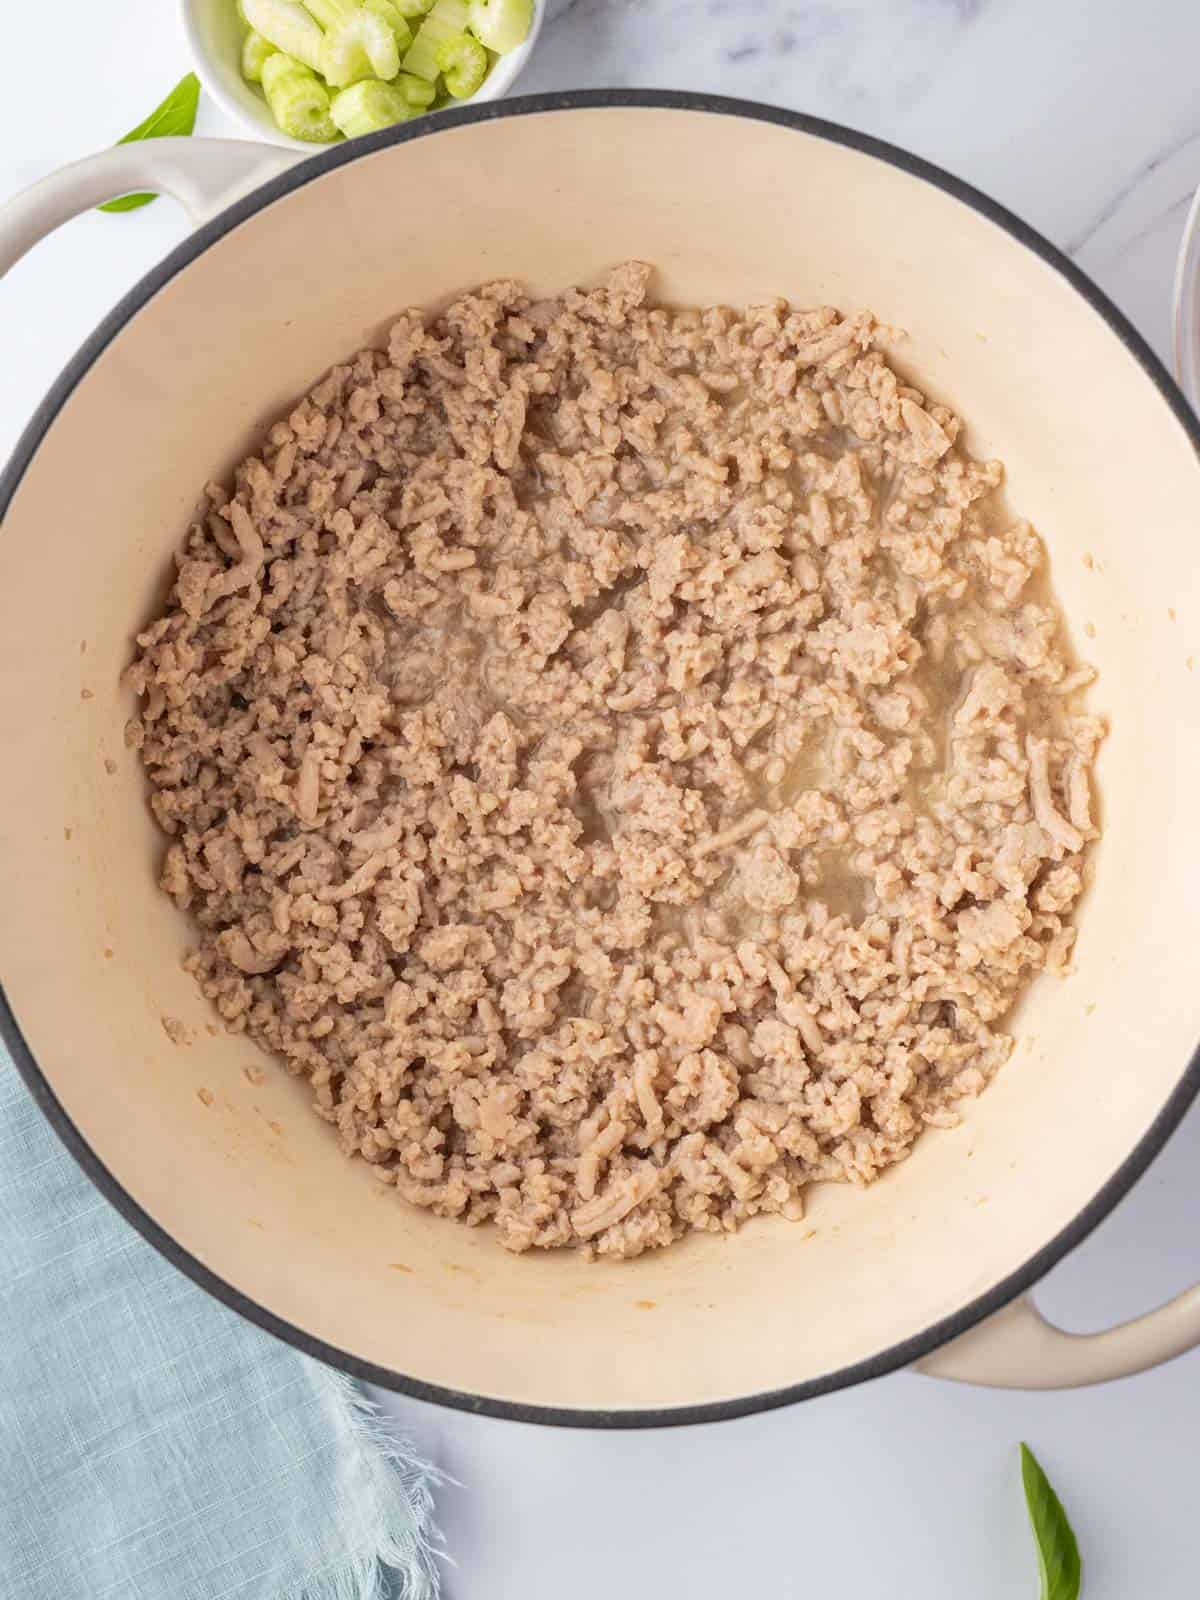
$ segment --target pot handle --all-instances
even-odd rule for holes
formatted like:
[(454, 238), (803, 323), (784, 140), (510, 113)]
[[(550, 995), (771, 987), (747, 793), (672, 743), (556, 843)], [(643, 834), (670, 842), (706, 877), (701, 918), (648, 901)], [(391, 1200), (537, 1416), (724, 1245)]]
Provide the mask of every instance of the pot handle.
[(916, 1370), (930, 1376), (989, 1387), (1031, 1389), (1076, 1388), (1140, 1373), (1200, 1345), (1200, 1285), (1189, 1290), (1147, 1314), (1100, 1333), (1080, 1335), (1066, 1332), (1045, 1319), (1029, 1298), (1018, 1299), (976, 1327), (917, 1363)]
[(182, 204), (196, 227), (256, 187), (304, 158), (301, 153), (266, 144), (245, 141), (168, 137), (120, 145), (66, 166), (21, 192), (0, 208), (0, 277), (36, 243), (68, 220), (104, 202), (133, 192), (150, 191), (170, 195)]

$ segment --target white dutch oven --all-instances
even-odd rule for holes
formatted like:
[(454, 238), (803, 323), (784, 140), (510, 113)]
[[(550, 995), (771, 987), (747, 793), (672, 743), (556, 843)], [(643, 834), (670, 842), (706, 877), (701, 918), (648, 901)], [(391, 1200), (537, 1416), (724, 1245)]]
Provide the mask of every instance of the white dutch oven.
[[(123, 191), (155, 187), (179, 197), (202, 224), (93, 334), (37, 413), (0, 485), (0, 730), (8, 780), (0, 809), (1, 955), (7, 1041), (40, 1104), (96, 1184), (171, 1260), (222, 1300), (307, 1351), (374, 1381), (452, 1405), (528, 1420), (614, 1426), (713, 1420), (797, 1400), (917, 1362), (928, 1372), (993, 1384), (1049, 1386), (1097, 1381), (1163, 1361), (1200, 1340), (1200, 1290), (1114, 1332), (1074, 1338), (1043, 1322), (1024, 1294), (1112, 1208), (1144, 1170), (1196, 1094), (1200, 931), (1200, 671), (1189, 670), (1200, 633), (1200, 433), (1171, 381), (1121, 315), (1044, 241), (976, 192), (894, 149), (803, 117), (710, 98), (664, 94), (576, 94), (480, 106), (333, 149), (292, 168), (293, 154), (244, 144), (168, 141), (123, 147), (70, 168), (15, 201), (0, 220), (0, 268), (68, 216)], [(657, 262), (659, 293), (677, 302), (751, 302), (774, 296), (872, 309), (909, 330), (913, 375), (970, 419), (972, 451), (1007, 461), (1013, 501), (1047, 539), (1057, 591), (1101, 672), (1094, 700), (1113, 725), (1100, 762), (1105, 832), (1083, 913), (1075, 977), (1039, 983), (1016, 1017), (1017, 1053), (959, 1130), (926, 1134), (913, 1158), (866, 1192), (821, 1188), (803, 1224), (760, 1220), (732, 1239), (697, 1238), (626, 1265), (588, 1265), (568, 1255), (509, 1256), (491, 1236), (408, 1209), (342, 1157), (299, 1086), (271, 1068), (258, 1086), (243, 1071), (262, 1059), (246, 1040), (206, 1031), (214, 1017), (178, 965), (190, 930), (154, 882), (164, 843), (149, 819), (137, 762), (121, 742), (130, 703), (117, 683), (135, 632), (161, 598), (175, 547), (203, 481), (228, 469), (317, 373), (379, 332), (400, 307), (435, 304), (490, 275), (515, 274), (545, 292), (631, 256)], [(163, 1033), (164, 1013), (184, 1020), (196, 1042), (179, 1049)], [(414, 237), (413, 216), (441, 219)]]
[(1173, 348), (1175, 372), (1193, 409), (1200, 406), (1200, 189), (1194, 197), (1185, 222), (1175, 273), (1173, 303)]

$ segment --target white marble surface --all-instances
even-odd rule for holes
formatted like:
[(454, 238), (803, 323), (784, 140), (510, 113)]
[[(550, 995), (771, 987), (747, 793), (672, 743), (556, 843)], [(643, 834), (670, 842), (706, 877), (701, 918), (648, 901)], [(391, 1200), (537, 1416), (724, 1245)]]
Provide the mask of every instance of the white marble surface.
[[(1196, 1465), (1200, 1432), (1200, 1354), (1155, 1373), (1094, 1392), (1028, 1396), (967, 1391), (904, 1375), (784, 1412), (701, 1430), (598, 1436), (489, 1422), (394, 1399), (388, 1407), (462, 1485), (445, 1492), (441, 1511), (456, 1564), (447, 1574), (450, 1600), (601, 1600), (617, 1591), (645, 1600), (838, 1592), (855, 1600), (1018, 1600), (1037, 1591), (1017, 1490), (1014, 1443), (1024, 1436), (1037, 1446), (1073, 1512), (1087, 1561), (1086, 1600), (1191, 1600), (1197, 1592)], [(904, 144), (988, 190), (1074, 254), (1166, 354), (1170, 275), (1186, 203), (1200, 179), (1200, 8), (1185, 0), (685, 0), (551, 0), (553, 17), (522, 89), (647, 84), (718, 91), (802, 108)], [(61, 0), (53, 24), (43, 7), (20, 7), (4, 20), (10, 61), (44, 60), (46, 27), (55, 33), (54, 78), (9, 72), (0, 117), (0, 196), (123, 132), (187, 66), (184, 45), (166, 0)], [(166, 201), (126, 217), (87, 216), (46, 242), (0, 285), (0, 455), (6, 454), (53, 375), (106, 308), (185, 232), (178, 209)], [(1124, 1207), (1044, 1285), (1043, 1304), (1069, 1326), (1087, 1329), (1133, 1313), (1200, 1277), (1200, 1111), (1196, 1111)], [(231, 132), (206, 108), (200, 131)]]

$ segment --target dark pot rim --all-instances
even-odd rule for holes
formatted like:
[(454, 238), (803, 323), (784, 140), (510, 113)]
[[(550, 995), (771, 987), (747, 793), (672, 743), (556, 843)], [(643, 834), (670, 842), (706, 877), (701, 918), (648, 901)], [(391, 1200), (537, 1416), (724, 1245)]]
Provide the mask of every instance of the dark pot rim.
[[(603, 1429), (650, 1428), (724, 1421), (792, 1404), (893, 1373), (958, 1337), (1026, 1291), (1089, 1234), (1121, 1200), (1163, 1147), (1200, 1090), (1200, 1046), (1148, 1130), (1084, 1209), (1015, 1272), (952, 1315), (871, 1357), (808, 1381), (721, 1401), (657, 1409), (587, 1410), (512, 1402), (425, 1383), (342, 1350), (297, 1327), (231, 1286), (176, 1242), (130, 1195), (77, 1129), (38, 1065), (0, 986), (0, 1032), (26, 1084), (69, 1152), (107, 1199), (164, 1257), (219, 1301), (302, 1352), (366, 1382), (416, 1398), (478, 1415), (533, 1424)], [(1172, 377), (1128, 319), (1064, 254), (1014, 214), (967, 183), (887, 142), (805, 114), (717, 95), (660, 90), (595, 90), (531, 95), (464, 107), (329, 148), (269, 181), (196, 231), (144, 277), (101, 322), (64, 369), (27, 425), (0, 479), (0, 522), (45, 434), (92, 365), (130, 319), (207, 248), (256, 212), (349, 161), (456, 126), (506, 117), (594, 108), (672, 109), (739, 117), (801, 132), (874, 157), (942, 190), (1001, 228), (1057, 272), (1104, 320), (1159, 392), (1200, 456), (1200, 426)]]

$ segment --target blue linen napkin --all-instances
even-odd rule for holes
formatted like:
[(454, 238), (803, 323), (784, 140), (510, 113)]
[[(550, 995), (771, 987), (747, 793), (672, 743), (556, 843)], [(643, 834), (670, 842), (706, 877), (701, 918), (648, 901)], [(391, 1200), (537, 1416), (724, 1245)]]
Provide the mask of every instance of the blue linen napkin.
[(220, 1305), (163, 1260), (100, 1196), (59, 1143), (0, 1046), (0, 1595), (18, 1600), (376, 1600), (384, 1595), (429, 1600), (438, 1592), (431, 1504), (435, 1473), (379, 1425), (369, 1404), (349, 1380), (292, 1350)]

